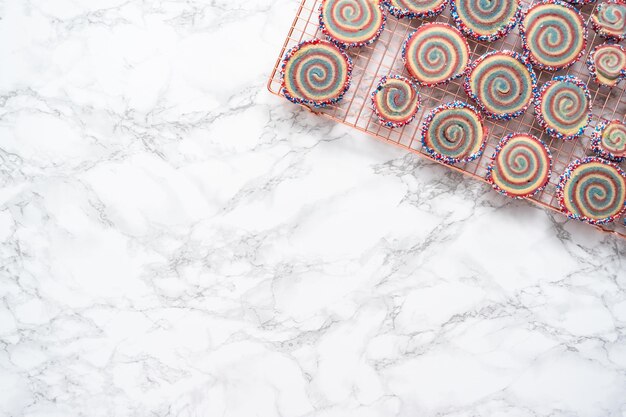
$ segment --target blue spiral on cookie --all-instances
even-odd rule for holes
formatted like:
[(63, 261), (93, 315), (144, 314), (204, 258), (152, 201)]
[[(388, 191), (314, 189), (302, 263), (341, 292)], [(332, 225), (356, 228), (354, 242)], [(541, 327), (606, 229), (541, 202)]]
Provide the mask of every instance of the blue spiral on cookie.
[(285, 57), (281, 68), (282, 84), (282, 92), (286, 98), (293, 102), (321, 107), (338, 102), (349, 88), (352, 68), (351, 59), (341, 50), (331, 42), (315, 39), (303, 42), (290, 50)]
[(451, 14), (457, 26), (465, 35), (481, 41), (494, 41), (506, 35), (515, 25), (519, 17), (520, 9), (520, 0), (451, 0)]
[(545, 0), (530, 7), (520, 21), (520, 31), (524, 44), (524, 48), (528, 51), (531, 62), (540, 69), (555, 70), (566, 68), (576, 62), (582, 55), (586, 47), (587, 37), (586, 26), (580, 12), (573, 7), (558, 0)]
[(420, 98), (415, 84), (407, 78), (397, 75), (392, 75), (383, 77), (371, 96), (373, 108), (381, 123), (390, 128), (395, 128), (403, 126), (411, 122), (414, 118), (420, 106)]
[(436, 16), (444, 10), (449, 0), (388, 0), (384, 2), (388, 8), (390, 13), (397, 18), (424, 18)]
[(427, 153), (437, 160), (450, 164), (462, 162), (469, 162), (479, 157), (482, 153), (485, 145), (486, 129), (483, 124), (483, 119), (477, 109), (466, 103), (457, 101), (439, 106), (432, 110), (426, 118), (422, 127), (422, 143)]
[(524, 198), (534, 195), (545, 187), (550, 179), (551, 171), (551, 154), (546, 145), (533, 135), (522, 133), (512, 133), (503, 138), (499, 143), (493, 155), (487, 171), (487, 179), (498, 192), (513, 198)]
[(475, 100), (488, 117), (498, 119), (509, 119), (520, 115), (525, 112), (532, 100), (536, 82), (536, 77), (532, 68), (521, 55), (509, 50), (491, 52), (480, 57), (471, 65), (464, 86), (468, 95)]
[(597, 5), (591, 17), (591, 22), (594, 29), (600, 36), (613, 41), (620, 41), (626, 39), (626, 3), (622, 0), (610, 0)]
[(328, 38), (344, 47), (364, 46), (372, 43), (379, 37), (384, 27), (386, 17), (385, 16), (381, 0), (323, 0), (320, 9), (319, 21), (321, 30)]
[(543, 85), (536, 95), (535, 100), (535, 111), (538, 122), (546, 131), (549, 135), (565, 140), (570, 140), (581, 136), (591, 119), (591, 97), (585, 83), (573, 76), (559, 76)]
[(626, 50), (621, 45), (608, 43), (596, 46), (591, 53), (587, 62), (588, 69), (597, 83), (609, 87), (613, 87), (619, 83), (622, 79), (626, 78)]
[(611, 160), (615, 162), (621, 162), (626, 160), (626, 124), (616, 119), (614, 120), (597, 125), (592, 138), (591, 146), (593, 151), (600, 157)]
[(417, 30), (411, 33), (405, 41), (402, 48), (402, 58), (409, 73), (420, 85), (429, 86), (444, 84), (463, 75), (467, 69), (470, 58), (470, 51), (467, 42), (461, 33), (455, 28), (443, 23), (435, 22), (421, 25)]
[(589, 157), (572, 162), (561, 177), (557, 189), (557, 198), (561, 208), (569, 217), (595, 224), (604, 224), (613, 221), (621, 216), (626, 210), (626, 174), (617, 166), (612, 163), (596, 157)]

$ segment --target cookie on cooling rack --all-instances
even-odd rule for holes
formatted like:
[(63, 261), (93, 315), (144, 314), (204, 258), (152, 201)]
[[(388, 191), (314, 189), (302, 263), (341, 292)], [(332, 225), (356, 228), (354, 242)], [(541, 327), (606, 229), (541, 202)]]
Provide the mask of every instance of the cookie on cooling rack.
[(502, 0), (496, 1), (474, 0), (450, 0), (451, 10), (451, 14), (457, 27), (467, 36), (476, 40), (483, 41), (494, 41), (503, 37), (511, 31), (518, 21), (521, 10), (520, 0)]
[(591, 16), (591, 23), (593, 28), (597, 33), (600, 36), (613, 41), (620, 41), (626, 39), (626, 2), (622, 0), (608, 0), (608, 1), (598, 4)]
[(626, 124), (618, 120), (613, 120), (608, 122), (604, 122), (597, 125), (592, 137), (591, 144), (592, 150), (600, 157), (617, 162), (621, 162), (626, 160)]
[(570, 5), (559, 0), (545, 0), (531, 6), (523, 15), (520, 20), (519, 28), (525, 50), (532, 64), (539, 69), (552, 71), (567, 68), (579, 60), (584, 53), (587, 41), (587, 30), (583, 17), (579, 11)]
[(588, 68), (595, 82), (603, 86), (611, 88), (618, 84), (622, 79), (626, 78), (626, 49), (620, 45), (607, 43), (599, 45), (594, 48), (590, 54), (587, 63)]
[(626, 173), (616, 165), (601, 158), (593, 157), (587, 157), (572, 162), (561, 176), (557, 189), (556, 197), (562, 211), (571, 218), (598, 225), (614, 221), (626, 212)]
[(349, 56), (334, 44), (328, 41), (317, 39), (313, 39), (301, 43), (289, 50), (283, 60), (281, 68), (281, 93), (289, 100), (298, 104), (303, 104), (315, 107), (322, 107), (339, 102), (350, 86), (352, 67), (352, 62)]
[(431, 111), (423, 123), (421, 131), (422, 137), (422, 144), (426, 152), (436, 160), (449, 164), (454, 164), (462, 162), (469, 162), (481, 156), (484, 148), (487, 131), (483, 123), (483, 118), (479, 111), (472, 105), (460, 101), (456, 101), (438, 106)]
[(352, 47), (359, 47), (371, 44), (378, 39), (384, 28), (386, 17), (383, 9), (382, 0), (322, 0), (319, 17), (319, 25), (321, 30), (327, 37), (330, 40), (345, 48)]
[(486, 179), (497, 192), (512, 198), (524, 198), (532, 196), (544, 189), (548, 183), (551, 175), (552, 156), (548, 148), (541, 140), (530, 134), (524, 133), (512, 133), (503, 138), (498, 144), (487, 169)]
[(442, 13), (448, 3), (448, 0), (385, 0), (384, 3), (389, 10), (390, 14), (398, 18), (406, 18), (410, 19), (419, 18), (427, 18), (436, 16)]
[(381, 124), (390, 128), (396, 128), (401, 127), (413, 121), (421, 103), (417, 87), (414, 82), (400, 75), (391, 75), (382, 77), (377, 87), (371, 94), (371, 100), (373, 109)]
[(579, 79), (570, 75), (556, 77), (552, 80), (545, 83), (535, 95), (535, 113), (538, 122), (550, 136), (564, 140), (571, 140), (581, 136), (591, 120), (591, 97), (586, 85)]
[(418, 29), (410, 34), (403, 44), (402, 49), (402, 58), (409, 73), (421, 86), (432, 86), (444, 84), (463, 75), (467, 69), (470, 59), (470, 52), (468, 44), (464, 37), (456, 28), (444, 23), (435, 22), (421, 25)]
[(536, 85), (536, 77), (531, 65), (527, 63), (524, 57), (517, 53), (509, 50), (490, 52), (478, 58), (470, 67), (464, 83), (465, 91), (478, 105), (489, 118), (507, 120), (523, 114), (531, 103)]

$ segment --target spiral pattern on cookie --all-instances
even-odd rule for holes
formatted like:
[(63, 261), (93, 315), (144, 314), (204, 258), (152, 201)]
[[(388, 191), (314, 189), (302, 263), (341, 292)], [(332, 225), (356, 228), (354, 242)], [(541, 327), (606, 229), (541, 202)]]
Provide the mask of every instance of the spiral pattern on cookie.
[(590, 72), (598, 84), (609, 87), (613, 87), (619, 83), (623, 78), (626, 78), (626, 49), (619, 45), (615, 44), (602, 44), (594, 48), (589, 57), (587, 64)]
[(607, 123), (602, 123), (597, 126), (592, 137), (592, 150), (600, 157), (611, 160), (615, 162), (620, 162), (626, 159), (626, 124), (618, 120), (613, 120)]
[(384, 76), (372, 94), (371, 98), (374, 111), (378, 117), (381, 124), (391, 128), (395, 128), (403, 126), (411, 122), (414, 118), (420, 106), (420, 99), (417, 87), (413, 82), (406, 78), (398, 75)]
[(434, 158), (445, 163), (452, 164), (472, 161), (482, 154), (485, 144), (486, 130), (484, 126), (482, 117), (475, 107), (459, 101), (437, 106), (429, 114), (422, 127), (422, 143), (426, 151)]
[(402, 55), (406, 68), (413, 78), (421, 85), (432, 86), (445, 83), (462, 75), (466, 71), (469, 61), (469, 47), (463, 35), (456, 29), (446, 24), (440, 23), (429, 23), (421, 26), (415, 31), (409, 35), (402, 48)]
[(610, 0), (596, 6), (591, 18), (592, 25), (595, 31), (601, 36), (610, 40), (619, 41), (626, 39), (626, 2), (619, 0)]
[(496, 191), (513, 198), (524, 198), (534, 195), (545, 187), (550, 179), (551, 171), (551, 154), (546, 145), (533, 135), (522, 133), (513, 133), (502, 139), (497, 146), (487, 170), (487, 179)]
[(352, 68), (352, 61), (345, 53), (332, 43), (324, 40), (314, 39), (300, 44), (290, 50), (285, 56), (281, 69), (282, 92), (286, 98), (293, 102), (321, 107), (338, 102), (349, 88)]
[(533, 91), (536, 85), (536, 77), (530, 65), (523, 61), (523, 57), (513, 51), (506, 50), (502, 51), (493, 51), (478, 58), (471, 66), (465, 81), (464, 86), (467, 93), (480, 107), (488, 117), (498, 119), (507, 119), (518, 116), (525, 112), (530, 104), (533, 97)]
[(493, 41), (502, 37), (508, 33), (515, 25), (519, 17), (520, 9), (520, 0), (451, 0), (451, 14), (457, 26), (465, 35), (481, 41)]
[(449, 0), (387, 0), (385, 3), (392, 15), (398, 18), (421, 18), (432, 17), (440, 14), (445, 8)]
[(557, 197), (560, 207), (569, 217), (595, 224), (603, 224), (608, 223), (620, 217), (626, 210), (626, 174), (617, 166), (600, 158), (588, 157), (571, 163), (561, 177), (557, 189)]
[(571, 76), (559, 76), (546, 83), (537, 94), (535, 98), (535, 111), (538, 122), (546, 131), (549, 135), (565, 140), (571, 140), (581, 135), (591, 119), (591, 97), (585, 84), (578, 78)]
[(580, 13), (573, 7), (558, 0), (546, 0), (532, 6), (524, 15), (520, 23), (520, 31), (524, 44), (524, 48), (528, 51), (531, 62), (540, 69), (553, 70), (562, 69), (568, 67), (577, 61), (582, 55), (586, 47), (586, 26)]
[(385, 15), (383, 11), (381, 0), (323, 0), (320, 9), (319, 21), (322, 32), (331, 40), (344, 47), (351, 47), (368, 45), (376, 40), (380, 35), (384, 27), (385, 21)]

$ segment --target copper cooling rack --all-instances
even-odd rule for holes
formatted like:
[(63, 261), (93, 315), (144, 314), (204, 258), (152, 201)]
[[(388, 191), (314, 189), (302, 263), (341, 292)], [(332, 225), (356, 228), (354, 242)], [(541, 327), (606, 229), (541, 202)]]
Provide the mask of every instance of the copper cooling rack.
[[(397, 74), (408, 76), (401, 59), (401, 46), (407, 35), (425, 21), (437, 21), (454, 25), (447, 9), (441, 16), (429, 19), (397, 19), (389, 14), (385, 28), (378, 41), (366, 47), (348, 49), (354, 64), (351, 88), (338, 104), (319, 110), (307, 109), (409, 151), (430, 159), (422, 148), (419, 132), (423, 119), (430, 110), (440, 104), (455, 100), (470, 101), (462, 86), (463, 78), (456, 80), (445, 86), (419, 88), (423, 105), (412, 123), (399, 129), (391, 129), (381, 126), (370, 107), (369, 95), (382, 75)], [(586, 55), (569, 69), (553, 72), (535, 70), (540, 85), (559, 75), (571, 74), (576, 76), (588, 84), (593, 103), (593, 118), (583, 137), (569, 142), (551, 138), (538, 126), (531, 106), (523, 116), (507, 121), (486, 120), (489, 135), (484, 153), (480, 158), (469, 163), (444, 166), (485, 182), (486, 167), (500, 138), (511, 132), (530, 132), (549, 145), (553, 158), (553, 172), (548, 187), (528, 201), (560, 213), (555, 194), (559, 177), (571, 161), (592, 154), (589, 145), (591, 135), (596, 125), (603, 121), (615, 119), (626, 121), (626, 106), (625, 81), (613, 89), (598, 86), (591, 78), (585, 63), (592, 48), (604, 41), (591, 28), (589, 17), (596, 5), (587, 5), (580, 9), (589, 27)], [(304, 40), (323, 37), (318, 28), (318, 12), (321, 0), (302, 0), (268, 82), (269, 91), (280, 96), (280, 75), (279, 70), (282, 58), (287, 50)], [(469, 41), (472, 61), (492, 50), (510, 49), (520, 52), (523, 48), (517, 27), (504, 38), (493, 43)], [(610, 224), (595, 227), (602, 231), (626, 238), (626, 226), (622, 218)], [(528, 6), (534, 2), (525, 1), (523, 6)]]

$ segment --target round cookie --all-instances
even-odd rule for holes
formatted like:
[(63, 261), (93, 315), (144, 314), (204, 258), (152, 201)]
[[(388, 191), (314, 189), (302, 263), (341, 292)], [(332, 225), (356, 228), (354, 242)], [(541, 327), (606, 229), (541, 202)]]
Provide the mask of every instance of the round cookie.
[(423, 24), (415, 31), (410, 34), (402, 46), (402, 56), (405, 66), (409, 73), (421, 86), (433, 86), (446, 83), (463, 75), (467, 69), (470, 58), (470, 51), (467, 42), (461, 33), (455, 28), (447, 24), (435, 22)]
[(421, 104), (417, 86), (410, 80), (404, 77), (398, 75), (382, 76), (377, 88), (371, 94), (372, 107), (381, 124), (391, 128), (401, 127), (411, 122), (414, 118)]
[(550, 136), (565, 140), (571, 140), (580, 136), (588, 125), (591, 118), (591, 97), (586, 85), (578, 78), (571, 76), (559, 76), (544, 84), (535, 96), (535, 113), (538, 122)]
[(595, 47), (589, 56), (587, 63), (588, 68), (596, 83), (611, 88), (618, 84), (624, 78), (626, 78), (626, 49), (617, 44), (602, 44)]
[(626, 160), (626, 124), (618, 120), (613, 120), (609, 122), (605, 122), (597, 125), (591, 141), (591, 149), (600, 157), (611, 160), (615, 162), (621, 162)]
[(612, 163), (596, 157), (588, 157), (572, 162), (561, 177), (557, 189), (556, 196), (562, 211), (572, 218), (594, 224), (604, 224), (614, 221), (626, 212), (626, 174), (619, 167)]
[(558, 0), (545, 0), (531, 6), (524, 14), (520, 20), (519, 27), (525, 50), (528, 54), (531, 62), (535, 67), (545, 70), (555, 70), (567, 68), (576, 62), (584, 53), (587, 41), (587, 30), (581, 13), (570, 5)]
[(368, 45), (374, 42), (381, 34), (385, 24), (386, 16), (384, 12), (381, 0), (323, 0), (320, 8), (319, 23), (321, 31), (326, 35), (328, 39), (336, 43), (342, 47), (358, 47)]
[(339, 102), (350, 86), (352, 67), (352, 61), (348, 55), (331, 42), (318, 39), (314, 39), (303, 42), (289, 50), (284, 57), (281, 68), (281, 92), (289, 100), (295, 103), (309, 105), (316, 107), (322, 107)]
[(598, 33), (598, 35), (607, 39), (615, 41), (620, 41), (626, 39), (626, 3), (622, 0), (608, 0), (608, 1), (598, 4), (591, 16), (591, 21), (593, 29)]
[(524, 113), (532, 101), (537, 80), (531, 65), (525, 61), (524, 57), (515, 52), (508, 50), (490, 52), (478, 58), (470, 67), (464, 85), (465, 91), (479, 106), (484, 113), (490, 118), (507, 120), (520, 115)]
[(392, 15), (398, 18), (407, 18), (411, 19), (416, 18), (427, 18), (436, 16), (442, 13), (448, 2), (448, 0), (386, 0), (385, 4)]
[(426, 152), (436, 160), (449, 164), (455, 164), (461, 162), (469, 162), (481, 156), (485, 145), (487, 130), (483, 124), (483, 118), (476, 108), (464, 102), (457, 101), (439, 106), (431, 111), (423, 123), (421, 131), (422, 137), (422, 144)]
[(524, 198), (529, 197), (543, 190), (549, 181), (551, 173), (552, 158), (548, 147), (541, 141), (533, 135), (524, 133), (512, 133), (503, 138), (498, 144), (487, 169), (486, 179), (497, 192), (513, 198)]
[(457, 27), (468, 37), (481, 41), (494, 41), (503, 37), (516, 25), (519, 15), (521, 11), (520, 0), (450, 0), (451, 8), (451, 14)]

